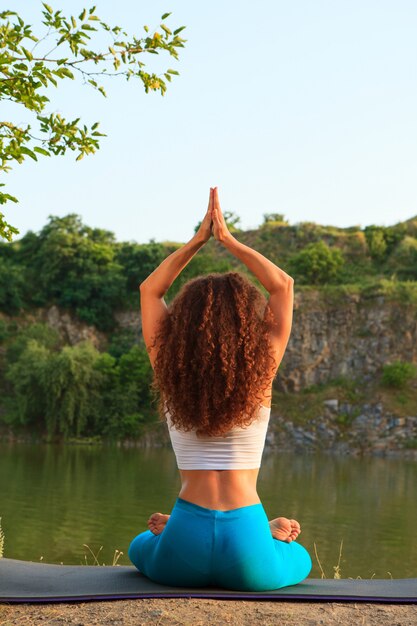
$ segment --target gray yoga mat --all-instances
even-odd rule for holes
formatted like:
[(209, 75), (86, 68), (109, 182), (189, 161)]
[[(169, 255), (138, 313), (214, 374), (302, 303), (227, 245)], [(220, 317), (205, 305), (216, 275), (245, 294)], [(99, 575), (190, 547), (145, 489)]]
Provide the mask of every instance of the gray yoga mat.
[(132, 566), (69, 566), (0, 558), (0, 602), (19, 603), (41, 603), (96, 600), (136, 599), (147, 598), (199, 598), (261, 600), (353, 601), (399, 603), (417, 603), (417, 578), (407, 579), (370, 579), (308, 579), (297, 585), (276, 590), (263, 592), (245, 592), (214, 588), (191, 588), (169, 587), (154, 583), (141, 574)]

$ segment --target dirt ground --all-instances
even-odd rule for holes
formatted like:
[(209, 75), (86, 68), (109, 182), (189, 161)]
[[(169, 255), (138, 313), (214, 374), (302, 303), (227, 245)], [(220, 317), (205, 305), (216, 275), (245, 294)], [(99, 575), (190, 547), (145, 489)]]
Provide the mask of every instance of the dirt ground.
[(417, 605), (370, 604), (366, 603), (304, 602), (264, 601), (229, 601), (186, 599), (141, 599), (98, 602), (37, 604), (0, 604), (0, 626), (44, 624), (58, 626), (68, 624), (79, 626), (106, 625), (140, 626), (144, 625), (167, 626), (189, 625), (194, 626), (222, 626), (229, 624), (236, 626), (250, 625), (275, 626), (315, 626), (319, 625), (342, 626), (417, 626)]

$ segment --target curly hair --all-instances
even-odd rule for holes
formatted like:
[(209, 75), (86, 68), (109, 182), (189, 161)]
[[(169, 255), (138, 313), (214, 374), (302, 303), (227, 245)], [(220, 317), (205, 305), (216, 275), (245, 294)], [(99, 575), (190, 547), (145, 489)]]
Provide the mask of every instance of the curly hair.
[(259, 289), (241, 274), (237, 272), (213, 273), (193, 279), (186, 283), (168, 307), (168, 314), (161, 323), (153, 345), (158, 344), (152, 387), (159, 397), (158, 407), (161, 418), (165, 418), (167, 410), (175, 427), (181, 430), (195, 430), (198, 435), (218, 436), (224, 434), (233, 427), (248, 425), (254, 420), (264, 391), (269, 387), (276, 372), (269, 339), (269, 332), (273, 322), (273, 316), (266, 299)]

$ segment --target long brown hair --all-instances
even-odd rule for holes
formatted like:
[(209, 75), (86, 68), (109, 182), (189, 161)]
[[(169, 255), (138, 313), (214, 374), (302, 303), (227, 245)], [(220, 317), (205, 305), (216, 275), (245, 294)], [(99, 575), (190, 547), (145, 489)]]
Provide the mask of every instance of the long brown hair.
[(269, 338), (273, 317), (266, 299), (259, 289), (241, 274), (236, 271), (222, 274), (214, 273), (193, 279), (186, 283), (168, 307), (168, 314), (161, 324), (154, 343), (158, 348), (154, 369), (153, 389), (159, 396), (158, 408), (162, 418), (168, 409), (173, 425), (182, 430), (196, 429), (197, 434), (212, 435), (222, 435), (235, 426), (244, 426), (254, 420), (264, 391), (269, 388), (275, 373)]

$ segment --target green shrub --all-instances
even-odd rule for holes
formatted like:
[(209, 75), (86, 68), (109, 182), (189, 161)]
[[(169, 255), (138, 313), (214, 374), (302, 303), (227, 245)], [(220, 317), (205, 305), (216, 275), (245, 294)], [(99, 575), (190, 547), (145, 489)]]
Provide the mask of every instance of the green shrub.
[(290, 258), (289, 263), (289, 268), (295, 277), (295, 280), (305, 284), (321, 285), (335, 281), (339, 278), (341, 269), (343, 265), (343, 253), (337, 248), (331, 249), (323, 240), (317, 242), (309, 244), (297, 254)]
[(399, 388), (404, 388), (410, 380), (416, 376), (417, 372), (417, 368), (413, 363), (400, 361), (399, 360), (383, 366), (382, 378), (381, 381), (384, 386)]

